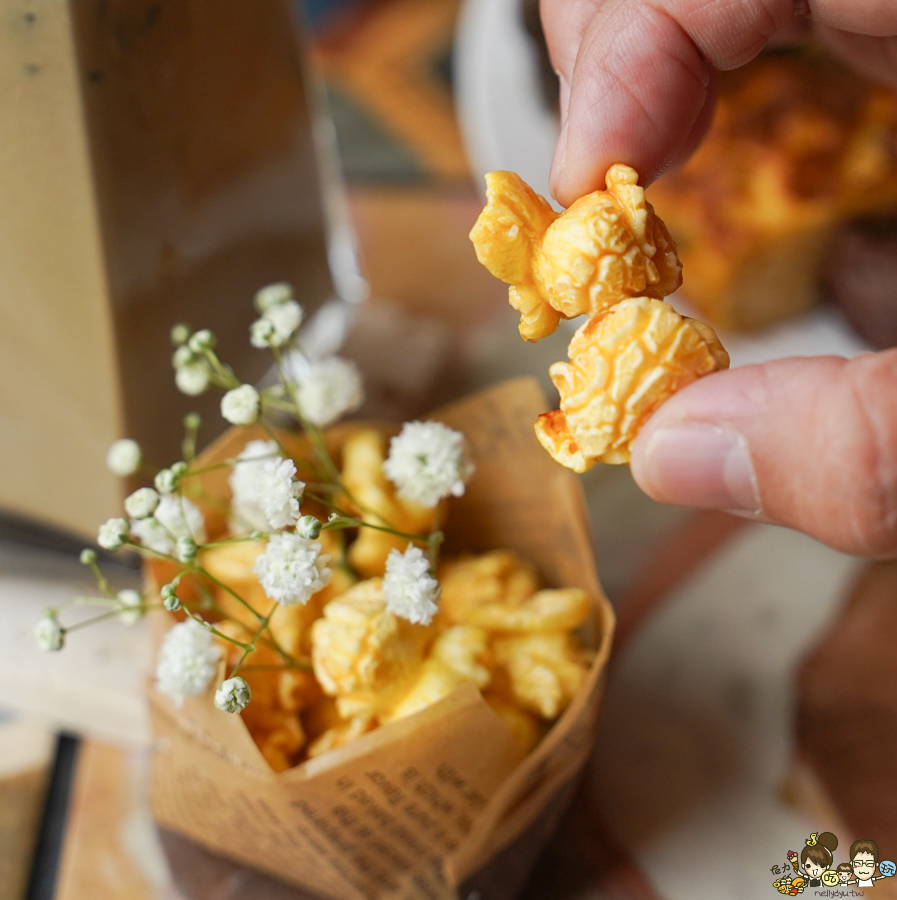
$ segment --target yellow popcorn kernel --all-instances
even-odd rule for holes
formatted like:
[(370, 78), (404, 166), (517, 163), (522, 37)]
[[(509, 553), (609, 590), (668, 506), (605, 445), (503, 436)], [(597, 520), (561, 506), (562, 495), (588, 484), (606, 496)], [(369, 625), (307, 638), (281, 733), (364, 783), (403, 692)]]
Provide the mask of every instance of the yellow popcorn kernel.
[[(201, 562), (209, 574), (232, 590), (256, 611), (265, 614), (275, 602), (267, 597), (253, 570), (256, 559), (265, 549), (265, 541), (242, 541), (208, 549), (202, 553)], [(216, 601), (226, 615), (251, 629), (257, 627), (258, 619), (226, 589), (215, 587)]]
[(493, 646), (496, 661), (507, 674), (513, 698), (525, 709), (534, 711), (547, 720), (555, 719), (567, 706), (583, 682), (587, 671), (581, 662), (582, 654), (574, 640), (566, 633), (538, 633), (499, 638)]
[(296, 762), (299, 754), (306, 742), (305, 735), (299, 717), (285, 713), (282, 725), (272, 731), (260, 742), (259, 749), (269, 764), (276, 772), (282, 772), (292, 767)]
[(374, 722), (370, 719), (357, 718), (331, 728), (324, 732), (307, 747), (307, 757), (312, 758), (346, 745), (374, 728)]
[(277, 701), (280, 708), (289, 712), (297, 712), (306, 708), (316, 701), (321, 696), (321, 689), (311, 672), (295, 669), (288, 669), (279, 673), (277, 684)]
[(513, 606), (521, 604), (539, 588), (539, 582), (534, 567), (509, 551), (499, 550), (475, 556), (465, 557), (445, 563), (440, 567), (438, 577), (441, 586), (440, 601), (440, 615), (446, 621), (453, 624), (467, 622), (473, 611), (485, 605), (498, 604)]
[(491, 691), (486, 691), (483, 696), (487, 703), (501, 718), (522, 751), (526, 753), (533, 749), (542, 737), (542, 730), (538, 722), (533, 716), (519, 708), (500, 695)]
[(487, 652), (488, 646), (486, 633), (480, 629), (469, 626), (454, 626), (442, 633), (434, 643), (426, 660), (421, 667), (409, 690), (393, 708), (381, 716), (381, 721), (391, 721), (403, 718), (421, 710), (441, 700), (462, 684), (469, 682), (483, 688), (490, 682), (491, 672), (480, 662)]
[(508, 302), (522, 313), (520, 331), (525, 340), (535, 341), (553, 332), (562, 318), (601, 313), (625, 298), (642, 295), (659, 298), (675, 291), (681, 283), (681, 269), (673, 241), (637, 183), (639, 175), (628, 166), (616, 164), (606, 174), (607, 189), (581, 197), (559, 216), (513, 172), (487, 173), (487, 204), (470, 234), (479, 259), (494, 275), (511, 284)]
[(579, 627), (587, 619), (591, 609), (591, 602), (587, 593), (583, 590), (575, 588), (538, 591), (520, 605), (490, 604), (472, 610), (466, 621), (488, 631), (538, 632), (545, 631), (567, 631)]
[[(348, 438), (342, 448), (342, 480), (351, 498), (347, 501), (356, 500), (359, 506), (355, 511), (364, 521), (379, 526), (387, 526), (404, 533), (426, 535), (433, 530), (442, 507), (426, 508), (398, 497), (393, 486), (383, 474), (382, 467), (387, 455), (387, 438), (379, 432), (371, 429), (359, 431)], [(349, 563), (364, 577), (383, 576), (386, 560), (392, 549), (405, 550), (409, 540), (372, 528), (361, 528), (348, 553)]]
[(540, 416), (535, 427), (538, 439), (554, 458), (576, 471), (585, 471), (596, 462), (625, 463), (630, 459), (632, 442), (653, 412), (671, 395), (702, 376), (729, 366), (728, 355), (709, 326), (678, 314), (668, 303), (643, 296), (622, 301), (613, 310), (593, 317), (576, 332), (568, 348), (570, 363), (555, 363), (549, 373), (561, 396), (560, 409)]
[(311, 630), (313, 668), (318, 681), (326, 694), (337, 697), (337, 707), (342, 717), (372, 715), (378, 709), (389, 704), (392, 698), (406, 688), (408, 679), (420, 664), (424, 643), (430, 634), (429, 630), (401, 620), (386, 609), (381, 579), (377, 578), (360, 583), (327, 604), (322, 617), (313, 624)]

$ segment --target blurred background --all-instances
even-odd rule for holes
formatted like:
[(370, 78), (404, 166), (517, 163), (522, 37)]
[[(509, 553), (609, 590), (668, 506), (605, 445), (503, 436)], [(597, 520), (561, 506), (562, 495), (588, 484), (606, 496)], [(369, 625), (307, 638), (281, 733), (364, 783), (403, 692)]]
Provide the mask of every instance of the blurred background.
[[(288, 898), (298, 893), (155, 831), (146, 803), (150, 737), (141, 693), (149, 656), (147, 629), (91, 628), (61, 656), (41, 655), (30, 637), (40, 612), (86, 585), (76, 554), (128, 489), (103, 470), (104, 449), (117, 437), (134, 436), (163, 465), (176, 455), (179, 415), (197, 404), (174, 389), (166, 335), (176, 320), (212, 328), (246, 380), (264, 376), (245, 339), (255, 288), (288, 279), (313, 317), (304, 339), (313, 352), (341, 351), (364, 370), (368, 398), (361, 416), (408, 418), (496, 380), (523, 374), (538, 377), (554, 403), (547, 367), (564, 356), (575, 322), (534, 346), (521, 343), (504, 287), (478, 265), (467, 235), (483, 204), (484, 172), (514, 169), (543, 194), (558, 127), (555, 77), (548, 63), (535, 3), (524, 0), (306, 0), (0, 0), (3, 28), (0, 179), (0, 509), (0, 898), (209, 898)], [(583, 476), (601, 579), (621, 622), (598, 747), (582, 788), (524, 892), (526, 898), (754, 898), (774, 890), (772, 869), (813, 830), (877, 840), (884, 858), (897, 857), (897, 661), (897, 566), (848, 558), (797, 534), (715, 513), (659, 506), (638, 492), (626, 467), (603, 466)], [(852, 354), (897, 343), (897, 96), (854, 75), (810, 45), (774, 48), (724, 80), (711, 134), (688, 165), (650, 188), (648, 196), (679, 242), (686, 284), (673, 303), (715, 324), (736, 366), (788, 355)], [(205, 442), (216, 436), (214, 400), (203, 399)], [(119, 563), (116, 586), (137, 585), (139, 573)]]

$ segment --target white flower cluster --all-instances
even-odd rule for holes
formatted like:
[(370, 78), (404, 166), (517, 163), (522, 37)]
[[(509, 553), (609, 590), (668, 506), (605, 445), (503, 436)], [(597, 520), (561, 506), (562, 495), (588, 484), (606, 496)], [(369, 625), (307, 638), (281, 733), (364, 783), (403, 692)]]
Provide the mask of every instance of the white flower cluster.
[(179, 706), (183, 704), (185, 697), (203, 695), (215, 675), (222, 651), (211, 632), (192, 618), (173, 626), (166, 635), (159, 653), (156, 672), (156, 687), (168, 696)]
[(266, 463), (279, 456), (278, 445), (273, 441), (254, 440), (247, 443), (241, 452), (237, 457), (229, 476), (229, 485), (232, 493), (231, 510), (234, 528), (238, 531), (268, 530), (269, 524), (259, 498), (258, 478)]
[(319, 427), (329, 426), (344, 415), (359, 408), (365, 399), (361, 375), (356, 365), (352, 362), (335, 355), (319, 360), (308, 360), (296, 354), (291, 360), (290, 371), (297, 383), (295, 398), (300, 412), (305, 420)]
[(293, 297), (292, 287), (283, 281), (263, 288), (256, 294), (255, 305), (261, 316), (250, 327), (250, 342), (255, 348), (263, 349), (268, 347), (279, 348), (288, 345), (303, 321), (303, 310)]
[(39, 621), (35, 630), (35, 636), (39, 647), (46, 652), (54, 652), (62, 649), (64, 642), (64, 630), (53, 612), (47, 612)]
[(387, 557), (383, 588), (387, 609), (396, 615), (415, 624), (429, 625), (438, 610), (437, 601), (440, 591), (438, 581), (430, 575), (428, 561), (421, 549), (410, 544), (403, 555), (394, 548)]
[(332, 573), (328, 566), (329, 556), (321, 553), (322, 544), (289, 532), (272, 535), (264, 552), (255, 560), (254, 571), (268, 596), (284, 605), (307, 603), (312, 596), (329, 584)]
[(414, 421), (405, 424), (400, 434), (391, 440), (388, 459), (383, 463), (383, 473), (397, 486), (399, 497), (426, 507), (433, 507), (446, 496), (463, 496), (466, 483), (473, 473), (474, 466), (466, 457), (464, 435), (440, 423)]
[(161, 496), (152, 516), (130, 521), (130, 534), (146, 548), (161, 554), (170, 555), (174, 553), (180, 539), (189, 539), (195, 543), (204, 543), (206, 536), (203, 513), (187, 498), (170, 494)]

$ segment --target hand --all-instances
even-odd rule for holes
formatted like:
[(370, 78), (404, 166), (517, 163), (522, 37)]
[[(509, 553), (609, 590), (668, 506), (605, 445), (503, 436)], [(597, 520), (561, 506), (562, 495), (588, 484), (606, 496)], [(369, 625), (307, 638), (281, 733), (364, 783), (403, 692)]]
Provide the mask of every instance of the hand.
[[(845, 552), (878, 557), (897, 556), (897, 349), (847, 360), (836, 358), (790, 359), (718, 373), (696, 382), (666, 402), (650, 420), (633, 446), (632, 471), (641, 488), (654, 498), (674, 504), (733, 510), (763, 520), (795, 527)], [(897, 87), (897, 2), (886, 0), (593, 0), (541, 0), (548, 49), (561, 80), (562, 129), (552, 167), (552, 192), (563, 205), (602, 186), (605, 169), (618, 161), (634, 166), (646, 184), (668, 167), (686, 159), (705, 133), (713, 111), (715, 72), (744, 65), (770, 41), (809, 30), (866, 73)]]

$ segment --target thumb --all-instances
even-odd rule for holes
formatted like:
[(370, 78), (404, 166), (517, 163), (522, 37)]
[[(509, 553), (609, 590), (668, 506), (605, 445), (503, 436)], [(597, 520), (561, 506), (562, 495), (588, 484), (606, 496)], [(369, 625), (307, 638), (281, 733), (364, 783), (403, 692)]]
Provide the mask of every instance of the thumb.
[(864, 354), (850, 361), (834, 357), (784, 360), (717, 373), (696, 382), (670, 399), (654, 414), (633, 444), (632, 471), (640, 487), (654, 499), (672, 504), (743, 511), (758, 518), (798, 529), (837, 549), (854, 554), (877, 557), (897, 557), (897, 351)]

